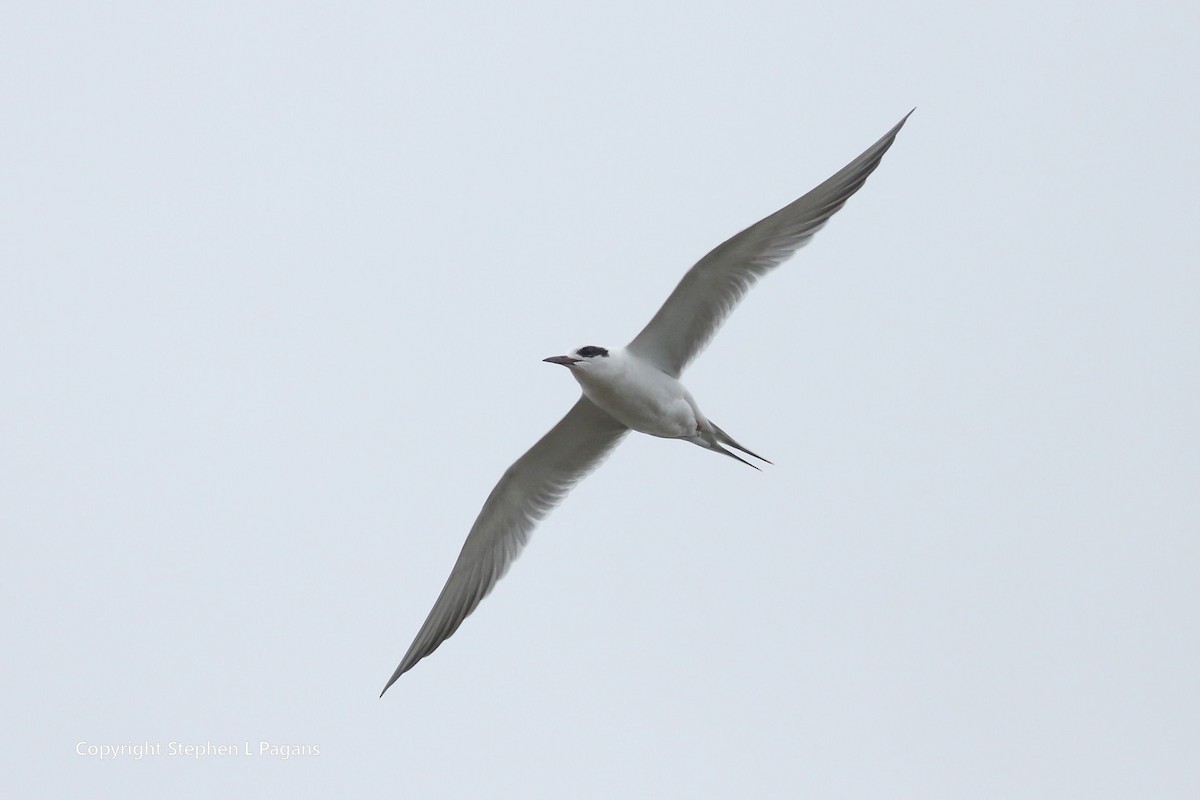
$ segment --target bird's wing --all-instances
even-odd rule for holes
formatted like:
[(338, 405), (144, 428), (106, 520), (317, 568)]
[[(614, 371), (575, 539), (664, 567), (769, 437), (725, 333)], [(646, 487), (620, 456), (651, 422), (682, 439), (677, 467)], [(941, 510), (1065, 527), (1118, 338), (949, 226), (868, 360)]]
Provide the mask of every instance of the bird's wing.
[(443, 589), (414, 641), (384, 688), (384, 693), (399, 677), (451, 636), (502, 576), (525, 545), (535, 525), (553, 509), (579, 481), (604, 460), (629, 429), (581, 395), (574, 407), (543, 437), (508, 468), (483, 505)]
[(833, 176), (794, 202), (746, 229), (715, 248), (688, 271), (657, 313), (627, 347), (677, 379), (693, 358), (704, 348), (720, 326), (759, 277), (780, 264), (806, 243), (864, 182), (876, 167), (907, 119), (908, 115), (877, 142)]

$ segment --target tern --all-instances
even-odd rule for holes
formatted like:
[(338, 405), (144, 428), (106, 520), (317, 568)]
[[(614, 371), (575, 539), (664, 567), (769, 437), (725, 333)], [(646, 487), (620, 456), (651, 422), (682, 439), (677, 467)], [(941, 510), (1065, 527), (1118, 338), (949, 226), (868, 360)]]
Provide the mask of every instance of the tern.
[(526, 544), (534, 528), (576, 484), (603, 461), (630, 430), (662, 438), (683, 440), (760, 469), (729, 450), (727, 446), (761, 462), (771, 463), (740, 444), (704, 415), (680, 378), (686, 367), (702, 350), (757, 279), (790, 258), (858, 191), (880, 162), (912, 111), (883, 137), (837, 173), (800, 198), (719, 245), (692, 266), (648, 324), (622, 350), (590, 345), (543, 360), (566, 367), (582, 388), (582, 395), (568, 413), (506, 471), (481, 508), (447, 581), (422, 627), (381, 693), (452, 635), (497, 583)]

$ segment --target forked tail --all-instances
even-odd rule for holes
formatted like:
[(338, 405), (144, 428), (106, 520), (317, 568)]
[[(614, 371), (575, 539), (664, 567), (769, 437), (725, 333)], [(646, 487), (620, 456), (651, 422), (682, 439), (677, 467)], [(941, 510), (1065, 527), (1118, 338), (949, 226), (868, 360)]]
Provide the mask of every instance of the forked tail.
[(712, 429), (710, 436), (704, 437), (702, 445), (710, 449), (724, 454), (739, 461), (744, 464), (761, 471), (759, 467), (721, 446), (727, 445), (767, 464), (774, 463), (750, 450), (736, 441), (722, 429), (710, 420), (708, 422)]

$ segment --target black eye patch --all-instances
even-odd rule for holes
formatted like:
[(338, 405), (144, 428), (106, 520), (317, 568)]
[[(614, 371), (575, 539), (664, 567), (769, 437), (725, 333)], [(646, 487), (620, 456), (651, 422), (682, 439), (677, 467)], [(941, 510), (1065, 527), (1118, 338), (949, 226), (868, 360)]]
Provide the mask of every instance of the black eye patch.
[(585, 358), (590, 358), (596, 356), (608, 357), (608, 350), (602, 347), (594, 346), (587, 346), (580, 348), (577, 352), (578, 355)]

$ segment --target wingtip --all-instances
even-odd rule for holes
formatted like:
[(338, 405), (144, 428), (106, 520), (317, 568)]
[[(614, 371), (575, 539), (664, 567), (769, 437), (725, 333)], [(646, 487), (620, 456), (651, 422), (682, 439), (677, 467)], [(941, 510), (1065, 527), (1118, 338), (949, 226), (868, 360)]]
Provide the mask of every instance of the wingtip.
[(396, 672), (392, 676), (385, 685), (379, 696), (381, 698), (406, 670), (402, 670), (398, 668)]

